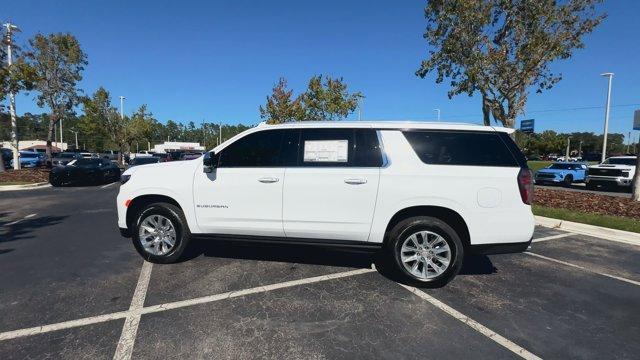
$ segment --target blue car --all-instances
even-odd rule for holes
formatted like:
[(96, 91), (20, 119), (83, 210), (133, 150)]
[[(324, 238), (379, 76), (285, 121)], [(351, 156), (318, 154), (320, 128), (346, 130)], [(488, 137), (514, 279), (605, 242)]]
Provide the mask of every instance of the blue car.
[(557, 162), (537, 171), (534, 179), (536, 184), (545, 184), (547, 183), (560, 184), (567, 187), (576, 182), (584, 182), (586, 178), (587, 165), (582, 163), (568, 162)]
[[(44, 160), (43, 155), (37, 152), (33, 151), (20, 151), (19, 154), (20, 167), (25, 168), (38, 167), (44, 165)], [(13, 167), (13, 160), (11, 160), (11, 167)]]

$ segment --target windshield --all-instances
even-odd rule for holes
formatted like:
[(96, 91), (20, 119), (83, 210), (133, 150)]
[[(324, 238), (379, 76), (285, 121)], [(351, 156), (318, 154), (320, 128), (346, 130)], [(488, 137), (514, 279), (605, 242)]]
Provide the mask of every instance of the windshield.
[(22, 153), (21, 152), (20, 157), (25, 158), (37, 158), (38, 156), (38, 154), (36, 153)]
[(57, 156), (60, 158), (72, 158), (76, 155), (72, 153), (62, 153)]
[(637, 163), (635, 158), (607, 158), (603, 164), (622, 165), (629, 165), (633, 166)]
[(548, 168), (551, 169), (570, 170), (575, 169), (580, 167), (578, 165), (570, 164), (553, 164)]
[(101, 159), (79, 159), (69, 163), (69, 165), (81, 167), (87, 167), (99, 166), (103, 165)]
[(140, 165), (147, 164), (156, 163), (158, 162), (158, 158), (154, 157), (136, 157), (136, 158), (132, 160), (131, 164), (134, 165)]

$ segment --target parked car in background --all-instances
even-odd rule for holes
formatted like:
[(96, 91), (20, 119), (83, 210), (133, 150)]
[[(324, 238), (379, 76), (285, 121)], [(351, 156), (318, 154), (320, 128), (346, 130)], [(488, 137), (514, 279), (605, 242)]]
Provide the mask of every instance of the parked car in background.
[(101, 155), (102, 158), (108, 159), (112, 161), (117, 161), (119, 156), (119, 151), (115, 150), (108, 150), (110, 151), (106, 151), (103, 153)]
[(88, 152), (81, 152), (80, 155), (83, 156), (81, 157), (86, 159), (95, 158), (99, 158), (99, 156), (97, 154)]
[(586, 182), (587, 188), (591, 189), (595, 189), (600, 186), (609, 187), (616, 187), (631, 188), (633, 184), (633, 180), (636, 170), (637, 172), (636, 166), (637, 156), (617, 156), (608, 158), (601, 164), (590, 166), (588, 170)]
[(585, 164), (573, 162), (557, 162), (537, 171), (535, 175), (535, 184), (540, 184), (540, 185), (552, 183), (553, 184), (560, 184), (567, 187), (576, 182), (584, 182), (586, 178), (587, 165)]
[(108, 183), (116, 181), (120, 178), (121, 172), (118, 166), (109, 160), (100, 158), (81, 158), (83, 159), (73, 160), (66, 165), (52, 168), (49, 176), (49, 180), (52, 186), (74, 185), (87, 184), (97, 184)]
[(70, 162), (74, 160), (82, 159), (84, 157), (78, 153), (68, 152), (64, 152), (62, 153), (57, 154), (52, 158), (52, 162), (53, 166), (64, 166), (68, 164)]
[(441, 123), (355, 122), (304, 122), (295, 124), (259, 125), (220, 145), (199, 159), (133, 167), (123, 173), (117, 201), (118, 224), (124, 236), (130, 236), (136, 249), (147, 261), (165, 263), (178, 261), (192, 236), (320, 245), (357, 247), (383, 252), (396, 272), (410, 282), (432, 287), (443, 286), (457, 274), (467, 253), (504, 253), (525, 251), (531, 242), (534, 229), (534, 219), (531, 209), (533, 179), (523, 154), (509, 135), (513, 129), (485, 126)]
[(161, 160), (159, 157), (151, 156), (138, 156), (131, 160), (129, 164), (129, 167), (139, 166), (140, 165), (153, 164), (161, 162)]
[(180, 158), (180, 160), (191, 160), (196, 159), (202, 156), (204, 154), (202, 153), (183, 153)]
[[(20, 151), (19, 153), (20, 155), (19, 162), (21, 168), (31, 168), (43, 166), (45, 163), (44, 156), (36, 151)], [(15, 159), (11, 159), (10, 167), (13, 167), (13, 163)]]
[(160, 162), (164, 162), (172, 160), (171, 159), (169, 155), (170, 154), (164, 153), (153, 153), (152, 156), (160, 159)]
[(11, 164), (12, 164), (11, 161), (13, 158), (13, 154), (11, 149), (3, 148), (1, 148), (1, 156), (2, 156), (5, 168), (10, 168)]

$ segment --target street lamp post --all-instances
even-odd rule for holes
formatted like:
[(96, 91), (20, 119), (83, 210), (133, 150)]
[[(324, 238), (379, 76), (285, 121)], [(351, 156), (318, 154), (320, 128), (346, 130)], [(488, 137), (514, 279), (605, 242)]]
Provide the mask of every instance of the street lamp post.
[(565, 161), (569, 161), (570, 151), (570, 142), (571, 138), (570, 135), (567, 139), (567, 145), (565, 155)]
[(69, 130), (75, 134), (75, 150), (78, 150), (78, 131), (73, 130)]
[(610, 106), (610, 102), (612, 82), (612, 78), (615, 73), (604, 73), (600, 75), (608, 77), (608, 88), (606, 100), (605, 119), (604, 129), (603, 144), (602, 154), (601, 158), (601, 162), (604, 162), (606, 158), (607, 142), (608, 128), (609, 122)]
[(124, 117), (124, 111), (123, 109), (124, 99), (127, 99), (123, 96), (119, 96), (120, 100), (120, 115), (122, 120)]
[(437, 108), (433, 110), (437, 112), (437, 119), (438, 123), (440, 121), (440, 117), (441, 111), (439, 108)]
[[(19, 152), (19, 147), (17, 131), (17, 119), (15, 107), (15, 95), (13, 91), (9, 91), (9, 108), (11, 120), (11, 138), (13, 158), (13, 167), (16, 171), (20, 169)], [(12, 35), (13, 31), (20, 31), (18, 27), (10, 23), (3, 24), (6, 28), (7, 57), (8, 70), (12, 72)]]

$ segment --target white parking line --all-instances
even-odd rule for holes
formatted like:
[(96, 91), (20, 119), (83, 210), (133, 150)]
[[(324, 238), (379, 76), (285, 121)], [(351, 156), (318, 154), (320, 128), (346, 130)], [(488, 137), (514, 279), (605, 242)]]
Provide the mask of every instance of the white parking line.
[(400, 285), (419, 297), (427, 301), (441, 310), (475, 330), (490, 339), (521, 357), (525, 359), (541, 359), (541, 358), (530, 352), (520, 346), (498, 334), (474, 320), (463, 314), (451, 307), (420, 290), (414, 287), (401, 284)]
[(117, 183), (116, 182), (112, 182), (112, 183), (107, 184), (100, 187), (102, 189), (104, 189), (113, 185)]
[(565, 234), (561, 234), (544, 237), (535, 239), (532, 240), (532, 243), (542, 242), (545, 241), (557, 239), (567, 237), (577, 235), (573, 233), (563, 233)]
[(143, 308), (147, 290), (150, 279), (152, 267), (152, 263), (144, 261), (136, 288), (132, 300), (129, 310), (129, 314), (126, 319), (123, 328), (113, 359), (122, 360), (127, 360), (131, 358), (137, 332), (141, 316), (140, 310)]
[(640, 286), (640, 282), (621, 277), (613, 275), (592, 270), (583, 266), (544, 256), (536, 253), (530, 252), (524, 252), (525, 254), (543, 259), (561, 264), (572, 267), (589, 272), (595, 274), (611, 278), (632, 284)]
[(68, 321), (59, 323), (16, 330), (0, 333), (0, 341), (51, 332), (54, 331), (100, 323), (123, 318), (128, 318), (133, 312), (143, 314), (152, 313), (189, 306), (206, 303), (253, 294), (259, 293), (301, 285), (320, 282), (374, 272), (374, 269), (360, 269), (350, 271), (290, 281), (269, 285), (256, 287), (238, 291), (232, 291), (219, 294), (188, 300), (169, 303), (142, 308), (138, 310), (129, 310), (91, 317)]
[(4, 226), (10, 226), (15, 225), (23, 221), (23, 220), (31, 218), (37, 215), (38, 214), (35, 213), (27, 215), (21, 219), (19, 219), (15, 221), (2, 225)]

